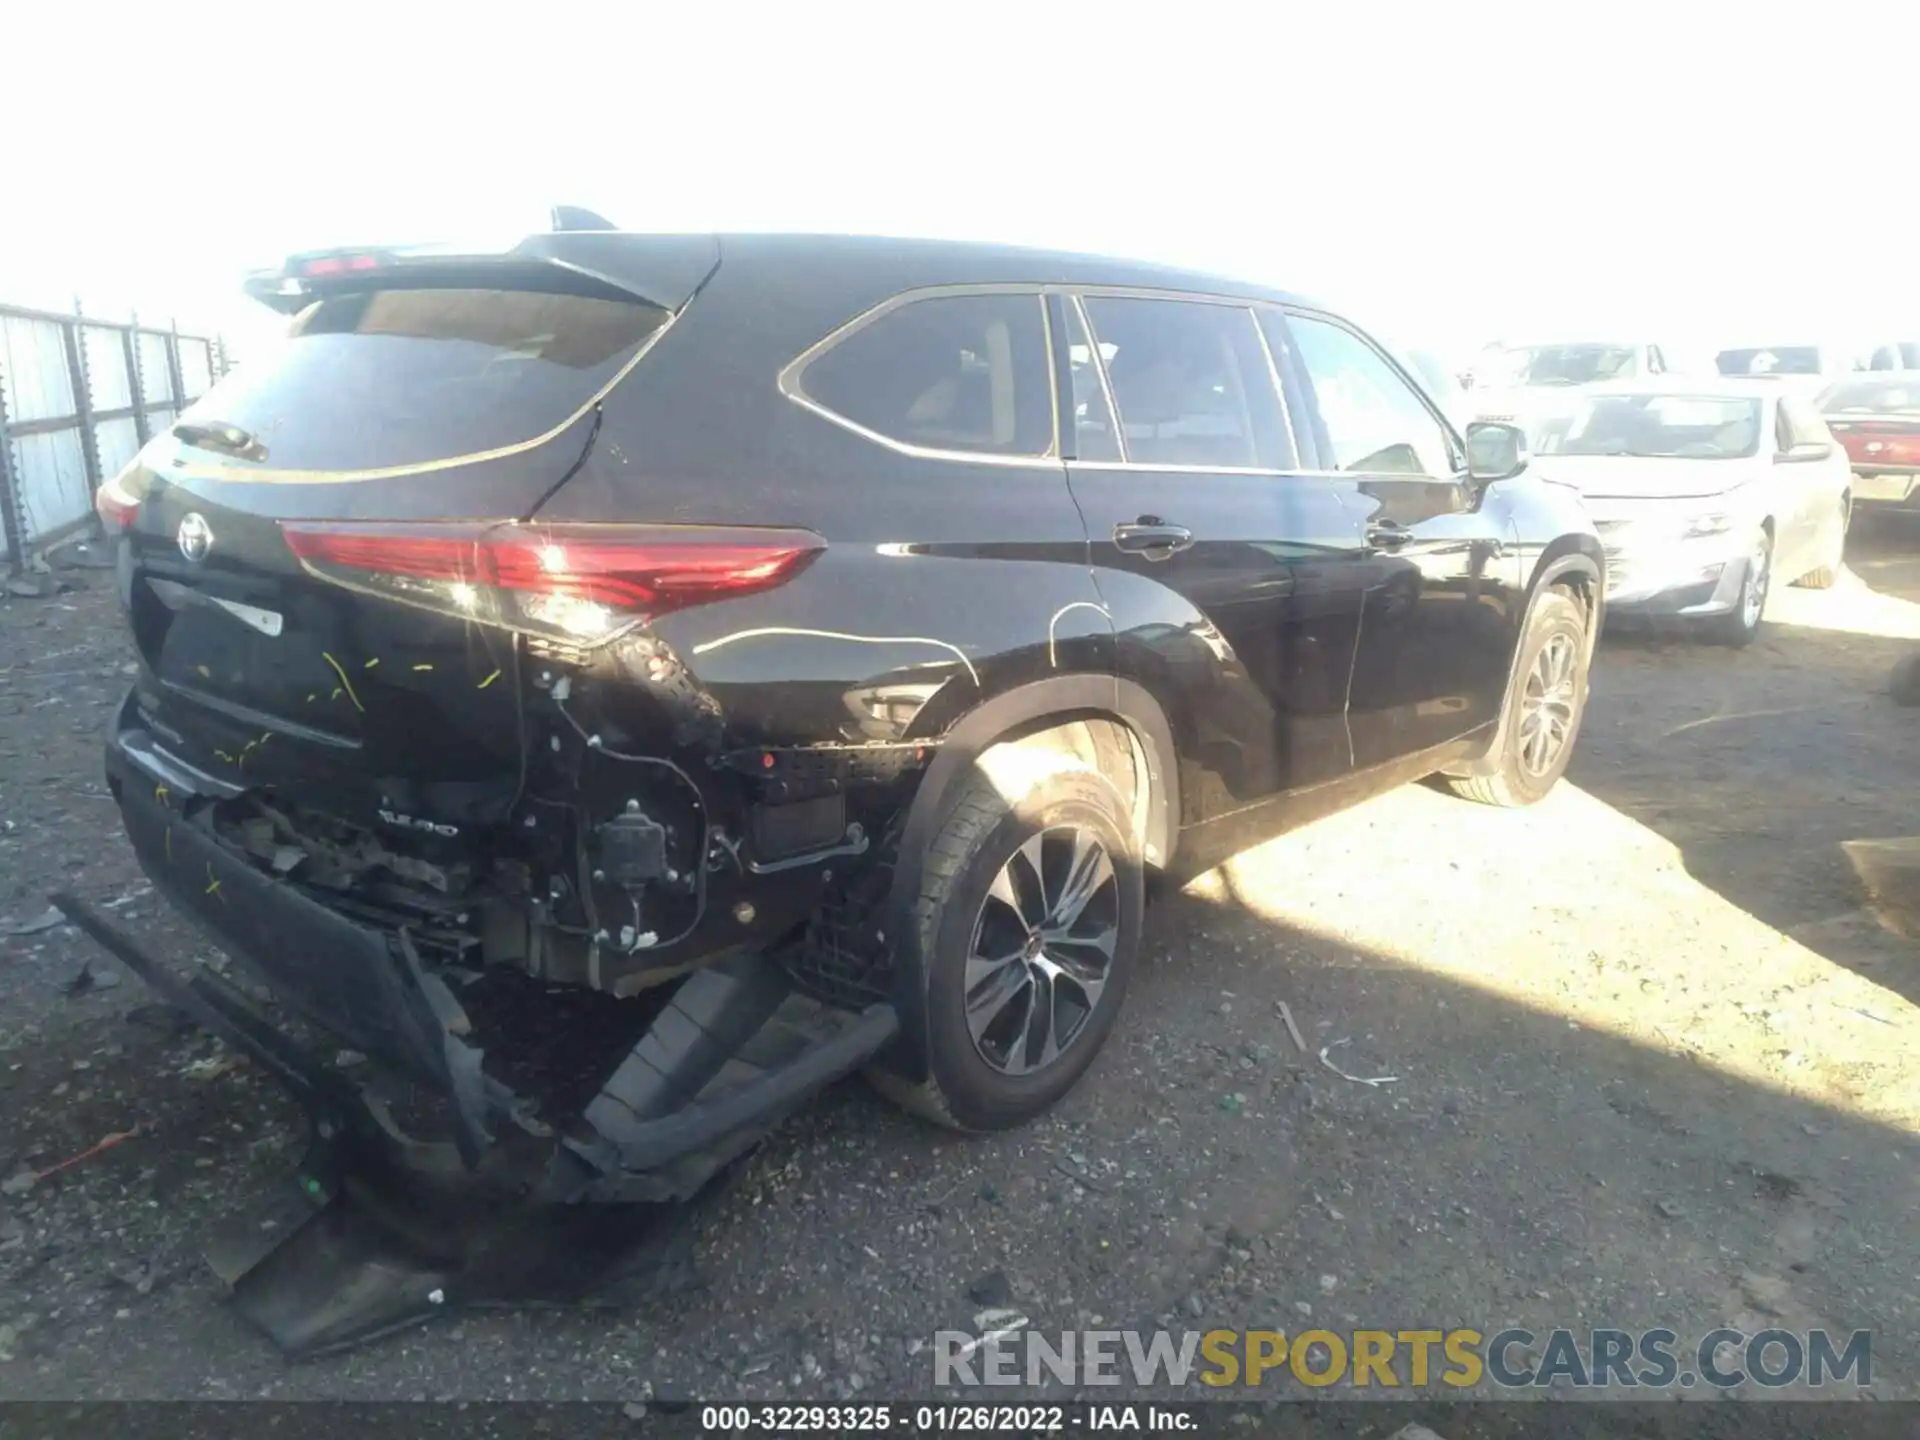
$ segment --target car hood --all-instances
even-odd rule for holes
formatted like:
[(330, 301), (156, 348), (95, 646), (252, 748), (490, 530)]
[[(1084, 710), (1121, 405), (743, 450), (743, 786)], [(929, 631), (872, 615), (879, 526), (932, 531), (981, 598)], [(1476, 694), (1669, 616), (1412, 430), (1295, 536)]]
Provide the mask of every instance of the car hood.
[(1536, 456), (1534, 464), (1542, 476), (1576, 488), (1588, 499), (1660, 499), (1707, 498), (1729, 493), (1752, 476), (1750, 461), (1555, 455)]

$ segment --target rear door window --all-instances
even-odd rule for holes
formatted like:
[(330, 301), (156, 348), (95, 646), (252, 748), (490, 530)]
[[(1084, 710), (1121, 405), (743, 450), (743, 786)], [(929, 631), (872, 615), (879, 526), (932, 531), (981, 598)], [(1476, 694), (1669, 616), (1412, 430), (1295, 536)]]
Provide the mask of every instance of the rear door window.
[(1054, 406), (1042, 299), (1037, 293), (981, 293), (926, 296), (897, 305), (841, 334), (802, 363), (791, 384), (807, 402), (873, 437), (917, 450), (1041, 458), (1054, 450)]
[(1455, 473), (1453, 445), (1444, 426), (1407, 380), (1373, 347), (1353, 331), (1327, 320), (1291, 314), (1286, 322), (1311, 385), (1331, 456), (1325, 460), (1329, 468), (1344, 472), (1449, 477)]
[(192, 410), (193, 418), (239, 425), (259, 443), (251, 458), (271, 470), (338, 472), (417, 466), (511, 448), (540, 439), (570, 422), (603, 393), (668, 318), (668, 312), (646, 304), (577, 295), (480, 289), (375, 289), (321, 299), (293, 318), (283, 342), (222, 378)]
[(1141, 465), (1287, 470), (1296, 464), (1270, 367), (1250, 310), (1244, 307), (1168, 299), (1095, 295), (1084, 297), (1096, 347), (1103, 356), (1128, 462)]

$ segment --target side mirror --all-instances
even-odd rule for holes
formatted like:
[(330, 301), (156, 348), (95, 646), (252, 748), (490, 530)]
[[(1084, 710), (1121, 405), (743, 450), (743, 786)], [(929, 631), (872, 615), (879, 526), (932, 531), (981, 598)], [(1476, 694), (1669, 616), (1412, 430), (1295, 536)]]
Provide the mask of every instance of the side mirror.
[(1832, 454), (1832, 444), (1825, 442), (1802, 442), (1796, 444), (1787, 452), (1776, 452), (1775, 459), (1777, 463), (1795, 463), (1827, 460)]
[(1484, 421), (1470, 424), (1465, 432), (1468, 477), (1478, 484), (1489, 484), (1516, 477), (1526, 469), (1531, 459), (1525, 433), (1517, 427), (1505, 423)]

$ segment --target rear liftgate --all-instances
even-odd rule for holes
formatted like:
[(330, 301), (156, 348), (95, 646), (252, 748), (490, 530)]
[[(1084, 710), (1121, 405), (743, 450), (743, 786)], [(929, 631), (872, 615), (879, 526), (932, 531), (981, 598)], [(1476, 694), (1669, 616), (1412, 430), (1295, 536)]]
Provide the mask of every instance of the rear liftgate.
[[(446, 985), (422, 966), (405, 931), (395, 940), (344, 925), (341, 966), (365, 975), (414, 1075), (447, 1100), (453, 1140), (429, 1144), (402, 1133), (382, 1100), (286, 1035), (235, 985), (202, 966), (185, 979), (77, 898), (59, 894), (53, 904), (168, 1001), (278, 1078), (310, 1119), (310, 1143), (298, 1176), (262, 1207), (228, 1221), (207, 1255), (240, 1311), (292, 1356), (339, 1350), (463, 1306), (622, 1301), (659, 1293), (684, 1250), (698, 1202), (723, 1186), (749, 1151), (806, 1100), (877, 1053), (899, 1029), (893, 1007), (877, 1004), (857, 1014), (821, 1006), (793, 990), (776, 964), (759, 955), (740, 955), (689, 976), (574, 1124), (559, 1133), (531, 1119), (517, 1095), (481, 1070), (481, 1051), (466, 1041), (467, 1017)], [(224, 884), (245, 889), (248, 880), (229, 871)]]

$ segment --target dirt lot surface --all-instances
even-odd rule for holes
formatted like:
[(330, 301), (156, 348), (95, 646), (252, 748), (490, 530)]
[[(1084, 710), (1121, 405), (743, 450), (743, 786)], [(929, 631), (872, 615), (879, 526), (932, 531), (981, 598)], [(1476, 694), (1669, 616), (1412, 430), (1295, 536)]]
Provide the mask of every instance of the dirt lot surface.
[[(1721, 1324), (1873, 1330), (1875, 1394), (1920, 1395), (1920, 952), (1875, 926), (1841, 841), (1911, 833), (1920, 784), (1920, 714), (1886, 698), (1887, 671), (1920, 637), (1920, 532), (1890, 537), (1863, 520), (1850, 577), (1835, 592), (1778, 594), (1762, 642), (1738, 655), (1670, 638), (1608, 635), (1572, 783), (1530, 813), (1495, 813), (1416, 786), (1252, 852), (1158, 907), (1125, 1017), (1085, 1084), (1045, 1122), (1003, 1137), (960, 1141), (903, 1117), (854, 1082), (833, 1091), (767, 1145), (701, 1223), (695, 1288), (636, 1312), (470, 1313), (337, 1357), (291, 1366), (229, 1310), (197, 1254), (208, 1221), (286, 1176), (301, 1149), (297, 1117), (261, 1074), (225, 1063), (214, 1041), (154, 1026), (143, 990), (66, 926), (0, 941), (0, 1396), (466, 1398), (904, 1396), (928, 1391), (927, 1337), (1002, 1303), (1047, 1332), (1080, 1325), (1474, 1325), (1670, 1327), (1689, 1340)], [(100, 778), (96, 748), (129, 663), (105, 575), (86, 572), (76, 593), (0, 603), (0, 929), (41, 914), (48, 890), (72, 886), (182, 959), (205, 949), (143, 886)], [(128, 1130), (130, 1138), (28, 1188), (23, 1178)], [(1278, 1018), (1284, 1001), (1309, 1044), (1302, 1054)], [(66, 994), (90, 960), (93, 987)]]

